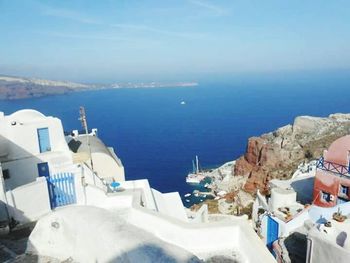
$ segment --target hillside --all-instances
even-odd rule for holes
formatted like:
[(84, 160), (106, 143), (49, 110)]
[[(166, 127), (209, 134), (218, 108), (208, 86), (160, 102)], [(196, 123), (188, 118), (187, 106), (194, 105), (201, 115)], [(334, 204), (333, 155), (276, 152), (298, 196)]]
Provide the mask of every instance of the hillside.
[[(214, 178), (216, 191), (224, 190), (228, 194), (221, 200), (206, 200), (210, 213), (239, 214), (251, 214), (251, 205), (254, 200), (254, 196), (258, 189), (264, 195), (270, 194), (268, 184), (271, 179), (289, 179), (297, 169), (298, 165), (302, 163), (317, 159), (323, 155), (323, 151), (327, 149), (333, 141), (341, 137), (350, 133), (350, 114), (332, 114), (325, 118), (306, 116), (302, 116), (296, 117), (293, 124), (287, 125), (276, 130), (257, 137), (252, 137), (248, 139), (247, 147), (245, 153), (235, 161), (232, 170), (231, 176), (222, 178)], [(201, 207), (195, 204), (191, 209), (196, 210)]]
[(68, 92), (86, 90), (96, 88), (90, 85), (71, 82), (65, 81), (56, 81), (40, 79), (31, 78), (27, 78), (7, 76), (0, 76), (0, 99), (10, 99), (8, 100), (17, 99), (27, 98), (34, 97), (38, 97), (50, 95), (64, 94)]
[(53, 95), (58, 95), (72, 92), (88, 90), (113, 89), (128, 88), (162, 88), (185, 87), (191, 87), (198, 86), (198, 82), (165, 82), (167, 83), (159, 82), (128, 82), (105, 84), (84, 84), (66, 81), (57, 81), (33, 78), (28, 78), (8, 76), (0, 75), (0, 100), (9, 100), (20, 99)]
[(269, 133), (256, 137), (249, 138), (245, 154), (238, 159), (233, 172), (235, 176), (247, 176), (247, 180), (243, 188), (246, 192), (253, 193), (258, 189), (263, 192), (267, 192), (267, 182), (273, 178), (286, 179), (290, 178), (297, 168), (300, 163), (322, 156), (323, 150), (327, 149), (332, 142), (338, 138), (348, 134), (350, 130), (350, 114), (333, 114), (325, 118), (306, 116), (301, 116), (297, 117), (292, 125), (287, 125)]

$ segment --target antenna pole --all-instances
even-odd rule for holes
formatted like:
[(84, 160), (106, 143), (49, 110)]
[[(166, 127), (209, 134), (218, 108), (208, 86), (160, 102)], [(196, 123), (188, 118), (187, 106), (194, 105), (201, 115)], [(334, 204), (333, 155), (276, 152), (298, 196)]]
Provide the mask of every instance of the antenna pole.
[(88, 146), (90, 160), (91, 168), (94, 175), (94, 169), (92, 157), (91, 150), (90, 140), (89, 137), (87, 121), (86, 116), (85, 109), (82, 105), (80, 108), (80, 119), (82, 126), (85, 131), (87, 144)]

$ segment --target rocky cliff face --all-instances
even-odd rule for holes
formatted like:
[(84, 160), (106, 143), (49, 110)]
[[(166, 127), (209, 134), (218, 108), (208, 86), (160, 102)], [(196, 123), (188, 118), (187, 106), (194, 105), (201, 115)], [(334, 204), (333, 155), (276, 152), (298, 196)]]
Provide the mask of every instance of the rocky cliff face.
[(273, 132), (268, 133), (258, 137), (251, 137), (248, 141), (246, 153), (237, 160), (233, 172), (235, 176), (249, 176), (244, 186), (244, 190), (250, 193), (254, 193), (258, 188), (262, 193), (267, 193), (267, 183), (270, 179), (277, 178), (290, 178), (299, 164), (304, 161), (312, 159), (319, 158), (334, 140), (350, 133), (350, 114), (333, 114), (326, 118), (302, 116), (296, 118), (293, 125), (288, 125), (280, 128)]

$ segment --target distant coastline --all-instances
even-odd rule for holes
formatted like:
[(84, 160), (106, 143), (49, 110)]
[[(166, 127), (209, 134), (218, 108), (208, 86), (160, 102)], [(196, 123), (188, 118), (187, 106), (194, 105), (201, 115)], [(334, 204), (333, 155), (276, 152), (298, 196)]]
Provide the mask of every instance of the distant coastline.
[(192, 87), (200, 85), (196, 82), (182, 82), (166, 83), (150, 82), (148, 83), (123, 83), (121, 84), (117, 83), (113, 84), (108, 88), (170, 88), (175, 87), (173, 88), (180, 87)]
[(147, 89), (154, 88), (167, 88), (190, 87), (194, 87), (200, 85), (196, 82), (147, 82), (133, 83), (133, 82), (105, 84), (84, 84), (66, 81), (57, 81), (33, 78), (27, 78), (11, 76), (0, 75), (0, 100), (12, 100), (46, 96), (66, 94), (72, 92), (77, 92), (91, 90), (114, 89), (134, 89), (143, 88)]

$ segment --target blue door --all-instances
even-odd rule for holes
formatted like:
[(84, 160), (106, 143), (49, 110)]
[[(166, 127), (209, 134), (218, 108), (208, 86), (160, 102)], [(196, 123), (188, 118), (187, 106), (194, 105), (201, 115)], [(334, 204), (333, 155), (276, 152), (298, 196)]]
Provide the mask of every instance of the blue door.
[(48, 128), (39, 128), (41, 129), (37, 129), (38, 138), (39, 144), (40, 153), (47, 152), (47, 151), (51, 151), (50, 139), (49, 138), (49, 132)]
[(269, 216), (268, 215), (267, 222), (267, 246), (270, 248), (272, 248), (272, 245), (274, 241), (278, 239), (278, 233), (279, 227), (277, 222)]
[(39, 177), (45, 176), (43, 177), (49, 177), (50, 174), (49, 171), (48, 163), (46, 162), (42, 163), (39, 163), (37, 164), (38, 168), (38, 173)]

